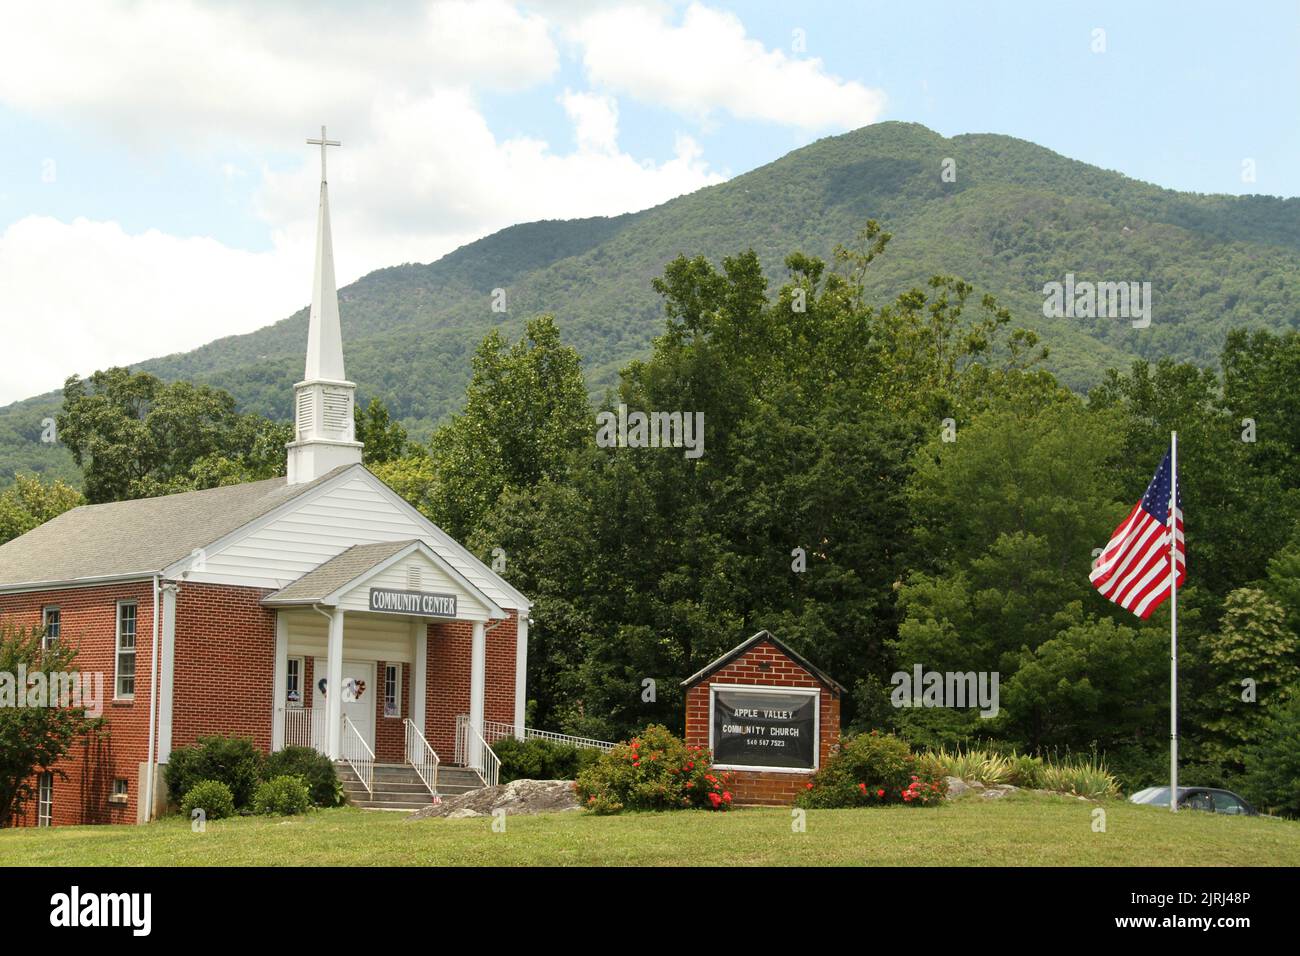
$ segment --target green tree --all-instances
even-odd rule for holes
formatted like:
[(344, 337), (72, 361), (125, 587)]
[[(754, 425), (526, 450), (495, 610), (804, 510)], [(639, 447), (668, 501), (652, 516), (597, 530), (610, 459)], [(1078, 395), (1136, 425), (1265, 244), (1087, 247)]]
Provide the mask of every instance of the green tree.
[(182, 381), (166, 383), (147, 373), (134, 373), (122, 367), (97, 372), (87, 381), (73, 375), (64, 387), (64, 406), (57, 419), (59, 435), (85, 473), (85, 495), (92, 504), (155, 495), (280, 475), (285, 467), (284, 443), (291, 437), (291, 430), (256, 416), (238, 414), (233, 397), (222, 390)]
[[(1202, 703), (1207, 713), (1202, 722), (1208, 739), (1198, 753), (1202, 760), (1220, 765), (1227, 773), (1238, 773), (1243, 769), (1246, 749), (1259, 738), (1260, 725), (1269, 713), (1283, 704), (1289, 687), (1300, 677), (1300, 637), (1286, 626), (1286, 612), (1261, 589), (1247, 587), (1235, 590), (1228, 595), (1219, 629), (1205, 640), (1205, 650), (1218, 681)], [(1247, 696), (1245, 681), (1252, 681), (1253, 693)]]
[[(71, 673), (77, 650), (66, 638), (43, 648), (44, 628), (19, 628), (8, 622), (0, 622), (0, 698), (0, 829), (6, 827), (32, 796), (35, 775), (46, 772), (64, 773), (53, 769), (55, 764), (68, 753), (74, 743), (97, 731), (100, 726), (98, 719), (87, 717), (84, 710), (69, 706), (50, 706), (60, 701), (33, 700), (30, 688), (62, 686), (53, 676)], [(17, 686), (14, 679), (22, 667), (28, 676), (28, 687)], [(16, 696), (23, 693), (25, 706), (20, 706)]]
[(398, 422), (391, 420), (388, 406), (377, 398), (372, 398), (363, 411), (359, 402), (354, 408), (355, 433), (356, 439), (364, 444), (363, 459), (367, 466), (386, 463), (404, 457), (409, 450), (413, 452), (419, 450), (419, 446), (410, 443), (405, 428)]
[(475, 352), (465, 409), (435, 433), (430, 446), (435, 472), (443, 479), (429, 488), (428, 506), (438, 524), (458, 539), (470, 538), (505, 488), (526, 488), (561, 472), (568, 452), (592, 435), (593, 429), (579, 355), (572, 347), (564, 345), (552, 315), (543, 315), (528, 321), (524, 337), (509, 346), (495, 329)]
[(75, 489), (58, 479), (46, 482), (38, 476), (18, 475), (13, 486), (0, 494), (0, 544), (17, 537), (69, 510), (85, 503), (84, 497)]
[(1247, 797), (1259, 807), (1268, 811), (1294, 817), (1300, 816), (1300, 749), (1295, 745), (1300, 738), (1300, 686), (1290, 688), (1286, 701), (1265, 722), (1256, 742), (1246, 749), (1246, 773), (1243, 788)]

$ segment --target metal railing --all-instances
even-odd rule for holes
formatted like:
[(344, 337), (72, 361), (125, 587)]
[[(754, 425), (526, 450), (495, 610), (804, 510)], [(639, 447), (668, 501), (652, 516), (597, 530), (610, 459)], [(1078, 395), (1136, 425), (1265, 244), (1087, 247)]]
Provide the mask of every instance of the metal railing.
[(348, 764), (361, 781), (369, 793), (373, 793), (373, 774), (375, 759), (373, 752), (346, 713), (342, 718), (340, 741), (341, 758)]
[(432, 795), (437, 795), (437, 775), (440, 761), (438, 755), (428, 743), (422, 732), (410, 719), (403, 720), (405, 728), (405, 746), (406, 760), (415, 770)]
[(468, 715), (457, 715), (455, 758), (457, 764), (474, 770), (486, 786), (494, 786), (499, 782), (500, 759), (470, 720)]
[(281, 707), (276, 709), (284, 728), (283, 747), (295, 746), (312, 748), (324, 753), (327, 745), (326, 732), (326, 710), (307, 707)]
[[(524, 728), (523, 739), (544, 739), (572, 746), (604, 750), (611, 750), (617, 745), (613, 742), (528, 728)], [(517, 737), (515, 726), (506, 722), (494, 721), (484, 721), (484, 737), (492, 743), (507, 737)]]

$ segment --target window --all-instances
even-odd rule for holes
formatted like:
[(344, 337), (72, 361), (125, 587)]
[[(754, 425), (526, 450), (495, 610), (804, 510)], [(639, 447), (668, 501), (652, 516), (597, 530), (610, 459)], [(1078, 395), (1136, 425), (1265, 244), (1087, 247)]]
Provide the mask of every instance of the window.
[(45, 631), (42, 640), (42, 649), (48, 649), (58, 643), (60, 635), (61, 616), (59, 607), (46, 607), (43, 612), (43, 624)]
[(300, 708), (303, 704), (302, 685), (304, 660), (300, 657), (291, 657), (287, 659), (285, 699), (288, 706)]
[(52, 815), (53, 789), (53, 775), (50, 771), (39, 775), (38, 782), (38, 827), (51, 827)]
[(122, 805), (128, 804), (129, 799), (129, 786), (127, 778), (115, 778), (113, 782), (113, 787), (109, 799), (109, 804)]
[(128, 700), (134, 698), (135, 682), (137, 608), (134, 603), (120, 603), (118, 607), (116, 649), (115, 699)]
[(1233, 794), (1217, 791), (1212, 794), (1215, 813), (1239, 815), (1246, 813), (1246, 808)]
[(400, 717), (400, 704), (402, 664), (398, 663), (390, 663), (385, 665), (384, 680), (384, 717)]

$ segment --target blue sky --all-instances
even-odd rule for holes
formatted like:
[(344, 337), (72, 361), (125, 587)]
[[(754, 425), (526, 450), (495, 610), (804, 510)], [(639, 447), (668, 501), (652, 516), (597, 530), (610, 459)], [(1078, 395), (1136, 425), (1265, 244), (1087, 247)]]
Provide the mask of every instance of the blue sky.
[[(68, 17), (57, 1), (15, 14), (0, 38), (0, 316), (8, 332), (37, 325), (45, 337), (18, 341), (24, 371), (0, 385), (0, 403), (57, 386), (66, 374), (185, 348), (272, 322), (306, 302), (318, 156), (302, 142), (324, 119), (345, 145), (330, 164), (340, 282), (393, 262), (431, 260), (480, 235), (526, 219), (615, 213), (641, 208), (762, 165), (818, 137), (884, 119), (917, 121), (941, 133), (998, 132), (1030, 140), (1074, 158), (1182, 191), (1300, 195), (1300, 3), (845, 3), (466, 2), (396, 3), (359, 17), (351, 4), (332, 4), (321, 14), (298, 5), (176, 3), (165, 8), (105, 0)], [(1253, 160), (1255, 182), (1242, 181), (1244, 160)]]

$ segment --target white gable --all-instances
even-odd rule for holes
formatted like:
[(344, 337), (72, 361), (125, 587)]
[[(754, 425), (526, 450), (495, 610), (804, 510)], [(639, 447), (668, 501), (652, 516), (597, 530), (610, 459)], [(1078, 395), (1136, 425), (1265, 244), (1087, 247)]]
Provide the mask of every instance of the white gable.
[(502, 608), (528, 609), (527, 599), (370, 473), (358, 465), (195, 554), (192, 558), (165, 570), (166, 577), (183, 577), (188, 581), (279, 590), (353, 546), (418, 539)]

